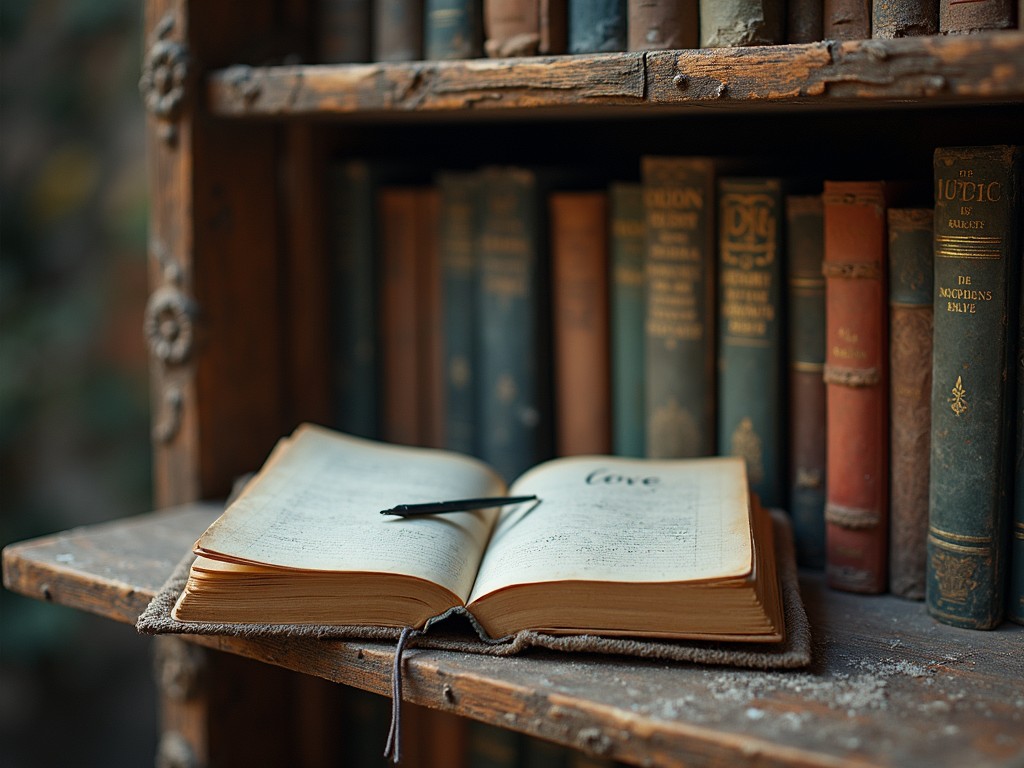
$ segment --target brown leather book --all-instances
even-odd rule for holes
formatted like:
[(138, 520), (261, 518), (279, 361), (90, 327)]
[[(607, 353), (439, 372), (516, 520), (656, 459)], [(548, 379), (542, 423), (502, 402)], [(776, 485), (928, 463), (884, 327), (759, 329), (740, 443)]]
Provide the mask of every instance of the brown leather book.
[(418, 388), (420, 395), (420, 440), (423, 445), (440, 448), (445, 446), (444, 426), (445, 422), (445, 380), (443, 334), (442, 282), (439, 245), (440, 193), (436, 188), (424, 188), (419, 195), (421, 203), (418, 210), (419, 244), (417, 281), (419, 297), (418, 309), (419, 353), (420, 373), (418, 379)]
[(890, 331), (891, 474), (890, 545), (890, 591), (905, 598), (924, 600), (925, 594), (926, 541), (928, 528), (933, 324), (933, 210), (923, 208), (895, 208), (888, 210)]
[(938, 32), (938, 0), (873, 0), (871, 21), (872, 37), (878, 39), (891, 39), (915, 36), (933, 35)]
[(419, 212), (423, 190), (407, 187), (383, 187), (378, 194), (381, 281), (380, 286), (380, 318), (382, 421), (382, 438), (389, 442), (417, 446), (421, 441), (419, 379), (422, 368), (419, 356), (419, 335), (418, 330), (420, 294), (417, 271), (417, 253), (420, 236)]
[(699, 43), (699, 0), (628, 0), (627, 10), (628, 14), (627, 23), (628, 51), (698, 48)]
[(974, 0), (968, 3), (961, 0), (939, 0), (939, 31), (943, 34), (970, 34), (989, 30), (1010, 29), (1015, 28), (1017, 21), (1017, 9), (1015, 9), (1013, 0)]
[(821, 0), (789, 0), (786, 4), (787, 21), (786, 26), (786, 42), (791, 43), (808, 43), (823, 40), (823, 6)]
[(887, 245), (886, 226), (887, 192), (885, 182), (824, 182), (824, 272), (826, 280), (826, 337), (827, 435), (826, 571), (829, 585), (844, 590), (878, 594), (886, 589), (888, 514), (888, 372), (886, 262)]
[(609, 334), (608, 201), (606, 192), (557, 192), (550, 195), (553, 299), (554, 358), (556, 412), (556, 450), (559, 455), (607, 454), (611, 451), (610, 347)]
[(871, 37), (871, 14), (872, 0), (824, 0), (823, 31), (824, 39), (845, 40), (856, 40), (867, 39)]
[(567, 47), (567, 19), (566, 0), (483, 0), (484, 32), (484, 47), (486, 55), (492, 58), (560, 54), (565, 52)]
[(376, 61), (387, 62), (412, 61), (423, 59), (424, 28), (423, 23), (423, 4), (418, 0), (375, 0), (373, 4), (373, 29), (374, 43), (373, 56)]

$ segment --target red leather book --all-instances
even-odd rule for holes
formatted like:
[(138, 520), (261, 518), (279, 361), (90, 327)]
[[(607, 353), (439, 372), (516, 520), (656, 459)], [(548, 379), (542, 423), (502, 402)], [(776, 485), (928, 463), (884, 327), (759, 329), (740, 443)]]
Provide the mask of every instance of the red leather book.
[(888, 370), (886, 185), (882, 182), (824, 182), (824, 272), (826, 280), (826, 336), (827, 436), (826, 572), (829, 585), (844, 590), (868, 593), (885, 591), (887, 576), (888, 478)]
[(555, 391), (556, 421), (556, 450), (559, 455), (605, 454), (611, 453), (611, 422), (608, 241), (608, 200), (605, 192), (556, 192), (550, 196)]

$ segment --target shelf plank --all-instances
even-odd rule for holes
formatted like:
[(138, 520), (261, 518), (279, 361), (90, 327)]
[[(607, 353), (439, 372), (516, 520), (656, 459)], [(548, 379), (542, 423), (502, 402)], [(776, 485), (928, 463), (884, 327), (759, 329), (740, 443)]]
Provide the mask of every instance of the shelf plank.
[[(921, 605), (887, 596), (867, 597), (829, 591), (818, 574), (802, 574), (801, 587), (814, 632), (815, 664), (806, 671), (759, 672), (607, 657), (536, 652), (508, 659), (413, 649), (408, 652), (404, 693), (408, 700), (640, 765), (879, 766), (1009, 766), (1024, 763), (1024, 627), (1008, 624), (993, 632), (975, 632), (943, 626), (928, 618)], [(3, 554), (4, 584), (13, 591), (132, 624), (183, 554), (218, 513), (219, 506), (203, 503), (75, 530), (7, 547)], [(383, 643), (277, 639), (256, 641), (213, 637), (195, 639), (203, 645), (383, 694), (389, 694), (393, 647)]]
[(717, 109), (790, 108), (964, 103), (997, 103), (1024, 99), (1024, 32), (1015, 31), (952, 37), (936, 36), (743, 48), (663, 51), (489, 60), (266, 67), (234, 66), (211, 73), (208, 79), (208, 108), (223, 117), (368, 116), (436, 113), (453, 120), (498, 110), (503, 114), (553, 111), (559, 114), (590, 115), (595, 109), (648, 107)]

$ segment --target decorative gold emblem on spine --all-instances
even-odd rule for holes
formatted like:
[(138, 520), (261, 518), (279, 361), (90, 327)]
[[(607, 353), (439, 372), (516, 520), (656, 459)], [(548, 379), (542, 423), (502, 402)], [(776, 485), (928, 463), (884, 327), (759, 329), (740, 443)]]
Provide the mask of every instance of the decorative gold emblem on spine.
[(938, 590), (940, 598), (945, 601), (958, 604), (966, 604), (969, 595), (977, 586), (977, 580), (974, 575), (975, 563), (972, 559), (961, 557), (942, 551), (937, 551), (932, 553), (932, 561)]
[(951, 390), (953, 397), (949, 399), (951, 410), (958, 416), (962, 416), (968, 409), (968, 404), (965, 396), (966, 392), (962, 384), (962, 377), (958, 376), (956, 384), (952, 390)]
[(746, 462), (749, 479), (752, 483), (759, 483), (764, 477), (763, 448), (762, 439), (754, 430), (751, 418), (743, 417), (731, 437), (731, 455), (743, 458)]

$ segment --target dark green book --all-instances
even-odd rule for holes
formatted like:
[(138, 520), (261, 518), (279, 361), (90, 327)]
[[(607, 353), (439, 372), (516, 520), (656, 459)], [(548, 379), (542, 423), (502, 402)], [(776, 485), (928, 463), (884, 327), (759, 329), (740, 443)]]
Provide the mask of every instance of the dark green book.
[(546, 190), (537, 172), (523, 168), (493, 167), (480, 171), (480, 214), (478, 248), (479, 280), (478, 306), (479, 360), (478, 419), (479, 455), (509, 481), (533, 465), (552, 456), (551, 380), (548, 233)]
[(751, 490), (757, 493), (765, 506), (773, 507), (785, 505), (784, 386), (783, 247), (784, 215), (783, 186), (780, 178), (720, 178), (718, 185), (718, 444), (720, 453), (744, 458)]
[(612, 400), (612, 428), (613, 450), (617, 455), (640, 457), (645, 455), (644, 420), (644, 273), (645, 229), (642, 189), (641, 184), (615, 183), (609, 188), (610, 222), (611, 292), (610, 299)]
[(568, 0), (568, 37), (569, 53), (574, 54), (597, 52), (625, 51), (627, 47), (626, 20), (627, 16), (627, 7), (626, 0)]
[(333, 274), (332, 341), (335, 362), (333, 387), (335, 394), (337, 428), (347, 433), (372, 438), (379, 437), (380, 409), (379, 341), (376, 318), (376, 302), (378, 278), (376, 262), (377, 241), (375, 200), (378, 174), (372, 165), (361, 161), (350, 161), (334, 165), (327, 172), (327, 184), (329, 232), (328, 243)]
[(1018, 304), (1020, 147), (998, 146), (936, 149), (934, 159), (935, 201), (935, 288), (929, 531), (927, 545), (926, 602), (930, 613), (944, 623), (986, 630), (997, 625), (1004, 615), (1009, 494), (1014, 450), (1011, 432), (1015, 341)]
[(687, 458), (714, 454), (716, 433), (714, 352), (715, 182), (713, 161), (706, 158), (670, 157), (643, 157), (642, 169), (646, 233), (645, 268), (645, 367), (646, 453), (651, 458)]
[(429, 60), (452, 60), (482, 57), (482, 5), (480, 0), (426, 0), (424, 11), (424, 42), (425, 58)]
[(785, 236), (787, 283), (789, 379), (789, 426), (790, 510), (799, 565), (814, 568), (825, 568), (826, 444), (826, 386), (823, 379), (825, 356), (825, 281), (822, 271), (824, 252), (823, 203), (821, 194), (809, 195), (791, 195), (786, 198), (786, 229)]
[(445, 392), (445, 447), (470, 455), (477, 455), (476, 427), (477, 413), (477, 249), (477, 179), (474, 173), (445, 172), (438, 175), (440, 202), (439, 243), (442, 279)]

